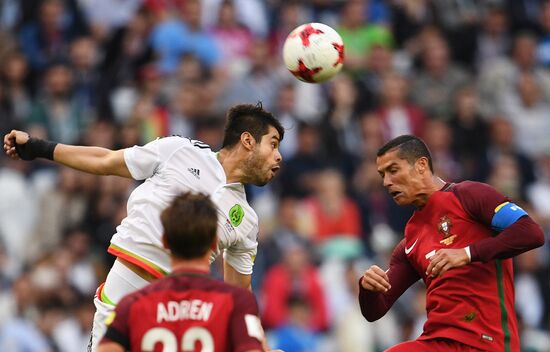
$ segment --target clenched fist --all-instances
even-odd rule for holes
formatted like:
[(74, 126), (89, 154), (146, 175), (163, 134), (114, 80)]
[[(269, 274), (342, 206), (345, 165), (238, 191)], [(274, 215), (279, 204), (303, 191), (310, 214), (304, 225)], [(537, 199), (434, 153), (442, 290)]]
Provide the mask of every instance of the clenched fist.
[(364, 274), (361, 279), (361, 286), (366, 290), (376, 292), (387, 292), (391, 287), (389, 280), (389, 278), (384, 270), (373, 264)]

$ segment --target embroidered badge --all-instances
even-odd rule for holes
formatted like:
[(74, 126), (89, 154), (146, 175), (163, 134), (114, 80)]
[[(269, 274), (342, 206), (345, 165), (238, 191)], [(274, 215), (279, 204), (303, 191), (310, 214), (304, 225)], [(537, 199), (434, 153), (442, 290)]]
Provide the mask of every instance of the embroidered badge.
[(244, 212), (242, 208), (239, 204), (236, 204), (230, 209), (229, 214), (229, 218), (231, 222), (232, 225), (236, 227), (241, 224), (243, 217), (244, 219)]
[(440, 221), (438, 227), (438, 231), (443, 235), (443, 239), (439, 242), (447, 246), (453, 243), (457, 235), (451, 233), (451, 229), (453, 225), (451, 219), (447, 216), (446, 215), (442, 217), (441, 216)]

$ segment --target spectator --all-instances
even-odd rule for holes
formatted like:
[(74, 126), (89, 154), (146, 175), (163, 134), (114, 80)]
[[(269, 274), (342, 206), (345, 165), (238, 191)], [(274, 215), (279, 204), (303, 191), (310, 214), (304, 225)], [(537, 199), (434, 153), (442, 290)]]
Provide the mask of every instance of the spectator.
[(253, 36), (249, 29), (238, 22), (234, 3), (230, 1), (223, 1), (220, 7), (218, 21), (209, 31), (216, 42), (221, 55), (221, 65), (229, 70), (231, 76), (236, 77), (240, 76), (247, 67), (248, 53), (253, 40)]
[(51, 139), (56, 139), (63, 143), (75, 143), (79, 138), (81, 132), (91, 120), (91, 116), (87, 116), (85, 106), (73, 90), (74, 78), (72, 72), (67, 64), (63, 62), (56, 62), (49, 66), (44, 75), (44, 88), (38, 95), (33, 104), (31, 113), (28, 117), (26, 122), (33, 132)]
[(479, 107), (478, 98), (474, 87), (467, 86), (460, 89), (455, 95), (453, 116), (449, 122), (452, 135), (452, 149), (458, 160), (462, 166), (464, 179), (475, 179), (479, 176), (477, 171), (482, 161), (482, 157), (488, 147), (488, 127), (486, 121), (482, 119), (479, 113)]
[(502, 118), (496, 118), (491, 121), (489, 128), (489, 144), (488, 148), (483, 156), (479, 169), (479, 176), (476, 178), (485, 182), (488, 178), (492, 171), (496, 169), (496, 165), (500, 157), (504, 157), (508, 156), (513, 159), (512, 163), (517, 164), (519, 173), (517, 181), (520, 183), (520, 199), (525, 199), (527, 187), (535, 180), (533, 161), (527, 156), (515, 147), (515, 131), (512, 124), (508, 121)]
[(325, 330), (328, 326), (328, 319), (324, 291), (319, 280), (317, 269), (310, 262), (309, 254), (299, 242), (289, 243), (283, 254), (282, 261), (270, 269), (266, 274), (261, 293), (263, 303), (262, 320), (264, 328), (278, 328), (290, 322), (290, 298), (297, 295), (309, 303), (311, 314), (306, 318), (309, 329), (316, 332)]
[[(358, 244), (362, 231), (358, 205), (351, 198), (347, 196), (343, 175), (336, 170), (328, 169), (317, 175), (315, 192), (310, 198), (306, 200), (306, 208), (313, 223), (312, 230), (313, 238), (322, 249), (328, 251), (327, 255), (333, 255), (340, 256), (340, 252), (332, 253), (330, 247), (331, 243), (335, 243), (340, 240), (346, 240), (350, 243)], [(352, 254), (362, 253), (361, 248), (353, 248), (343, 247), (344, 251), (348, 249), (352, 250)], [(341, 256), (347, 256), (348, 252), (344, 252)]]
[(382, 77), (380, 97), (381, 104), (376, 113), (380, 120), (383, 132), (384, 140), (390, 139), (402, 134), (416, 134), (421, 135), (425, 132), (426, 116), (423, 110), (414, 104), (408, 99), (409, 93), (409, 83), (405, 78), (397, 73), (387, 73)]
[(33, 19), (22, 28), (19, 34), (19, 44), (26, 56), (30, 61), (31, 68), (35, 70), (42, 70), (51, 62), (55, 60), (66, 59), (68, 55), (69, 45), (72, 39), (81, 34), (83, 34), (79, 27), (80, 23), (76, 23), (76, 17), (69, 18), (64, 17), (68, 10), (62, 0), (45, 0), (40, 3), (38, 10), (37, 17)]
[(536, 38), (531, 34), (527, 32), (521, 32), (514, 37), (512, 44), (512, 52), (511, 59), (507, 58), (494, 62), (489, 63), (487, 67), (482, 68), (478, 80), (480, 104), (480, 111), (484, 117), (489, 118), (499, 113), (500, 105), (505, 98), (505, 94), (509, 94), (509, 89), (516, 86), (517, 78), (521, 73), (526, 72), (532, 74), (540, 88), (540, 99), (545, 102), (550, 102), (550, 75), (545, 68), (537, 63), (536, 52)]
[(456, 66), (450, 61), (448, 45), (442, 37), (433, 36), (424, 43), (424, 48), (422, 56), (422, 68), (416, 73), (411, 86), (412, 100), (427, 112), (430, 117), (446, 120), (450, 120), (452, 102), (454, 93), (461, 87), (469, 82), (470, 78), (467, 73), (460, 68)]
[(366, 58), (374, 44), (380, 44), (386, 46), (392, 46), (392, 35), (385, 27), (374, 24), (367, 24), (365, 20), (365, 5), (363, 1), (354, 0), (352, 1), (347, 1), (342, 8), (338, 32), (341, 36), (344, 42), (346, 49), (346, 54), (344, 67), (352, 73), (357, 73), (364, 70)]
[(545, 131), (550, 131), (550, 101), (545, 101), (542, 96), (543, 93), (535, 75), (531, 73), (526, 72), (518, 74), (515, 84), (515, 89), (504, 94), (500, 105), (503, 113), (512, 124), (515, 130), (515, 144), (518, 149), (534, 160), (544, 151), (550, 149), (550, 141)]

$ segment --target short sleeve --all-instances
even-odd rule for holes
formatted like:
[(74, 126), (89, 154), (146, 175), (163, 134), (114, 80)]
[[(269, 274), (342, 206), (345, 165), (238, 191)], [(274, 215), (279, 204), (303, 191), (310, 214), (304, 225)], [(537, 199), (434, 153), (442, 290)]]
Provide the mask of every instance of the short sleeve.
[(249, 290), (239, 289), (234, 295), (234, 308), (230, 324), (229, 324), (231, 339), (233, 343), (231, 350), (238, 352), (252, 350), (262, 350), (262, 342), (265, 338), (263, 329), (260, 323), (258, 306), (254, 296)]
[(124, 150), (124, 156), (125, 162), (132, 177), (137, 180), (143, 180), (153, 176), (162, 164), (165, 161), (179, 148), (185, 145), (185, 143), (189, 144), (189, 140), (185, 138), (175, 136), (173, 137), (159, 138), (143, 146), (134, 146)]
[(223, 251), (223, 258), (231, 267), (241, 274), (246, 275), (251, 275), (257, 252), (259, 228), (257, 215), (252, 208), (247, 204), (243, 185), (230, 184), (226, 185), (215, 192), (212, 197), (218, 208), (218, 223), (219, 249)]
[(257, 242), (254, 242), (247, 240), (243, 241), (239, 241), (236, 245), (234, 245), (229, 248), (225, 249), (224, 254), (224, 261), (225, 261), (238, 272), (244, 275), (251, 275), (253, 271), (253, 267), (254, 263), (257, 253)]

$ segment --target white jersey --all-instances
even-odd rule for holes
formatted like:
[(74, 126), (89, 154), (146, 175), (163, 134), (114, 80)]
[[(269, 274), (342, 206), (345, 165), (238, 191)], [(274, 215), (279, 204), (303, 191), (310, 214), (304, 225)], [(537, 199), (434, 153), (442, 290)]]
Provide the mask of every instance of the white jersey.
[(117, 228), (108, 251), (141, 267), (159, 278), (170, 271), (170, 261), (168, 252), (162, 246), (161, 237), (163, 230), (159, 215), (170, 203), (174, 197), (185, 191), (201, 192), (209, 195), (218, 209), (218, 225), (219, 247), (217, 252), (213, 254), (212, 260), (223, 250), (225, 260), (237, 271), (242, 274), (251, 274), (254, 260), (257, 252), (258, 220), (257, 215), (247, 202), (243, 184), (238, 183), (226, 184), (226, 175), (216, 156), (205, 143), (187, 138), (175, 136), (158, 139), (143, 146), (135, 146), (124, 151), (124, 159), (133, 179), (146, 181), (140, 185), (130, 195), (127, 206), (127, 216)]

